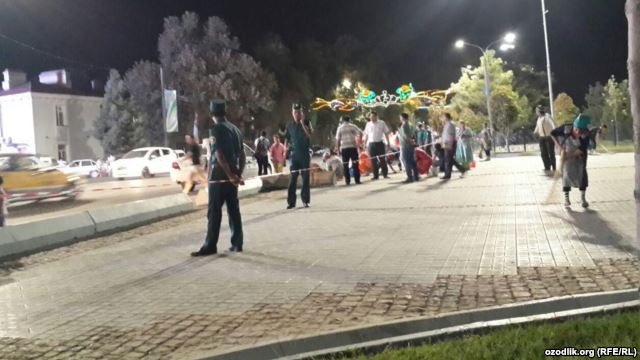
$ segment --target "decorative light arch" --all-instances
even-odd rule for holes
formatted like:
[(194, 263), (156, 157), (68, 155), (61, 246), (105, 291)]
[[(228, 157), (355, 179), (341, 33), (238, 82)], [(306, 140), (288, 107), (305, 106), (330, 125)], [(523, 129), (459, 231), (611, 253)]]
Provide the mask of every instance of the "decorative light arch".
[(316, 111), (328, 108), (333, 111), (350, 112), (360, 108), (366, 108), (385, 107), (408, 104), (419, 108), (424, 107), (444, 105), (446, 102), (448, 91), (444, 90), (431, 90), (415, 92), (412, 84), (405, 84), (396, 89), (395, 94), (391, 94), (384, 90), (378, 95), (370, 89), (362, 88), (357, 92), (357, 97), (343, 97), (330, 100), (319, 98), (312, 104), (312, 109)]

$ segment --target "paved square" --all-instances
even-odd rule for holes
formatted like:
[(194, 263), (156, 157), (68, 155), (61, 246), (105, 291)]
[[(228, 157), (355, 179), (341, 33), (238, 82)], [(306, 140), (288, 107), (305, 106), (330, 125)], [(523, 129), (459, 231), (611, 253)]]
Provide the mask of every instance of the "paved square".
[[(0, 358), (179, 358), (285, 337), (306, 335), (341, 327), (568, 294), (640, 287), (640, 265), (635, 255), (636, 212), (633, 197), (633, 154), (592, 156), (589, 161), (591, 209), (585, 210), (578, 205), (579, 192), (573, 191), (574, 211), (565, 211), (561, 205), (560, 180), (544, 177), (538, 156), (514, 156), (480, 164), (468, 176), (445, 183), (433, 178), (407, 186), (400, 183), (404, 175), (356, 186), (312, 190), (312, 208), (286, 211), (283, 192), (262, 195), (241, 203), (245, 228), (245, 254), (193, 259), (188, 254), (199, 247), (205, 231), (204, 211), (22, 259), (18, 264), (4, 264), (5, 274), (0, 276)], [(222, 231), (219, 249), (227, 248), (229, 232)]]

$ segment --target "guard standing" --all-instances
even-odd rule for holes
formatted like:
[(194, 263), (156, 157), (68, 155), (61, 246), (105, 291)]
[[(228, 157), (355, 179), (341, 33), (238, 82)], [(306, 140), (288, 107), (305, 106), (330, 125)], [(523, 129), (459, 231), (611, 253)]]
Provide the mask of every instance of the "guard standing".
[(288, 124), (285, 133), (285, 148), (289, 150), (291, 154), (290, 179), (288, 190), (288, 210), (296, 207), (296, 201), (297, 179), (300, 174), (302, 177), (301, 199), (304, 207), (309, 207), (310, 201), (310, 181), (309, 177), (310, 159), (310, 144), (311, 128), (309, 124), (305, 121), (305, 117), (300, 104), (293, 104), (292, 109), (292, 116), (294, 121)]
[(194, 256), (203, 256), (216, 254), (222, 216), (222, 206), (226, 203), (231, 233), (231, 252), (243, 252), (243, 233), (238, 196), (238, 186), (245, 184), (241, 176), (245, 166), (246, 159), (243, 147), (242, 135), (239, 129), (227, 120), (224, 100), (211, 100), (210, 109), (213, 115), (214, 125), (210, 130), (211, 150), (211, 171), (209, 176), (208, 227), (205, 242), (199, 250), (190, 254)]

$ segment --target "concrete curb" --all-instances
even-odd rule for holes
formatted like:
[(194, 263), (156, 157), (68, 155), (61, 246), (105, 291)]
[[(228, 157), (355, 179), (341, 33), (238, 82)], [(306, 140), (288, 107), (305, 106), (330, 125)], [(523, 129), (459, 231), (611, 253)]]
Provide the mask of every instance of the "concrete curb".
[(100, 235), (133, 227), (172, 216), (192, 211), (194, 207), (192, 200), (184, 194), (175, 194), (146, 200), (142, 200), (113, 206), (108, 208), (94, 209), (70, 215), (7, 227), (0, 229), (0, 260), (5, 260), (55, 248)]
[(258, 360), (279, 359), (283, 360), (329, 358), (336, 355), (356, 350), (371, 352), (380, 351), (390, 346), (418, 345), (430, 340), (456, 336), (471, 331), (482, 331), (501, 326), (553, 319), (561, 319), (607, 311), (619, 310), (640, 307), (640, 294), (637, 289), (573, 295), (460, 312), (451, 313), (433, 317), (425, 317), (401, 320), (375, 325), (370, 325), (345, 329), (304, 338), (290, 339), (260, 344), (240, 349), (194, 358), (204, 360)]

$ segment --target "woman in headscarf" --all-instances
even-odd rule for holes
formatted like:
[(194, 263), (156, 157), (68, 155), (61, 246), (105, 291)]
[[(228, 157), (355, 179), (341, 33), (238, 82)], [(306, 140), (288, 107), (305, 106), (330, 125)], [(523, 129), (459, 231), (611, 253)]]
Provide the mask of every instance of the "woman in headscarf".
[(571, 205), (569, 194), (572, 187), (577, 187), (581, 192), (582, 207), (587, 208), (589, 204), (586, 199), (586, 189), (588, 185), (587, 160), (588, 150), (590, 141), (588, 128), (591, 120), (587, 115), (580, 114), (572, 124), (567, 124), (553, 130), (551, 134), (556, 145), (560, 147), (561, 151), (561, 158), (563, 182), (563, 189), (565, 200), (565, 207), (569, 208)]
[(470, 164), (474, 161), (473, 154), (472, 143), (473, 133), (467, 128), (464, 121), (459, 121), (459, 127), (457, 137), (458, 137), (456, 153), (456, 158), (457, 162), (467, 170), (470, 168)]

